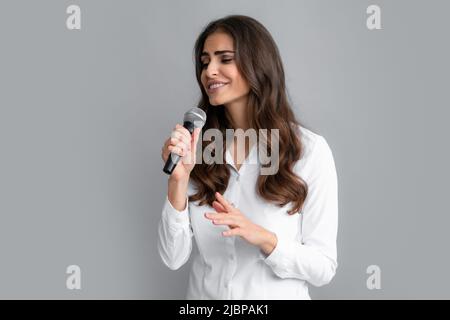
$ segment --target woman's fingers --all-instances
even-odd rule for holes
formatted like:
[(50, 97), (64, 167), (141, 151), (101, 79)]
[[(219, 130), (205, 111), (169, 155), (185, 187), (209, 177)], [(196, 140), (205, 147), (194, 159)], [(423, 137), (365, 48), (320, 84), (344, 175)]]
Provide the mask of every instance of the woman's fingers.
[(180, 132), (184, 135), (190, 137), (191, 135), (189, 131), (183, 126), (179, 124), (177, 124), (175, 128), (175, 130), (179, 131)]
[(168, 139), (164, 142), (163, 148), (162, 146), (162, 151), (161, 153), (163, 161), (166, 161), (170, 152), (168, 149), (168, 147), (170, 144), (170, 138)]
[(217, 201), (213, 201), (212, 205), (214, 209), (218, 212), (226, 212), (225, 208)]
[(236, 224), (236, 222), (230, 219), (222, 219), (220, 220), (213, 220), (213, 224), (218, 225), (227, 225), (234, 228), (240, 226)]
[(176, 128), (173, 132), (171, 136), (172, 140), (172, 143), (175, 144), (177, 139), (182, 141), (189, 146), (190, 149), (195, 151), (200, 134), (201, 128), (195, 128), (192, 134), (190, 134), (188, 130), (185, 128), (177, 124)]
[(178, 123), (173, 133), (176, 137), (177, 138), (185, 142), (190, 144), (192, 137), (189, 131)]
[(218, 192), (215, 192), (215, 195), (218, 202), (224, 207), (227, 212), (229, 212), (233, 211), (234, 207)]
[(196, 153), (197, 145), (200, 134), (201, 128), (195, 128), (193, 132), (191, 144), (191, 149), (193, 150), (194, 154)]
[(187, 137), (183, 134), (178, 131), (173, 131), (170, 137), (170, 140), (171, 144), (175, 145), (180, 141), (190, 146), (191, 142), (190, 137)]
[(171, 138), (170, 140), (170, 144), (171, 146), (175, 146), (179, 147), (184, 150), (186, 151), (190, 151), (191, 147), (189, 142), (189, 144), (183, 141), (178, 140)]
[(196, 128), (191, 136), (188, 130), (179, 124), (177, 124), (175, 128), (172, 132), (169, 138), (166, 140), (162, 149), (162, 157), (164, 161), (167, 161), (170, 153), (176, 154), (183, 158), (183, 163), (190, 164), (195, 158), (196, 142), (198, 141), (199, 135), (201, 128)]
[(205, 218), (212, 220), (225, 219), (229, 219), (227, 218), (233, 219), (237, 221), (240, 221), (244, 219), (241, 216), (234, 214), (211, 212), (207, 212), (204, 214)]
[(182, 144), (184, 143), (179, 143), (175, 146), (172, 145), (168, 146), (168, 148), (169, 151), (174, 153), (182, 157), (186, 155), (188, 151), (186, 145)]
[(241, 226), (243, 222), (238, 216), (229, 215), (225, 213), (226, 214), (224, 214), (205, 213), (205, 218), (210, 219), (213, 224), (218, 225), (227, 225), (233, 228)]
[[(169, 142), (169, 147), (173, 147), (175, 153), (179, 154), (182, 151), (183, 155), (190, 151), (191, 145), (190, 139), (187, 138), (184, 134), (179, 131), (173, 131), (170, 136), (168, 140)], [(185, 128), (184, 129), (187, 131)]]

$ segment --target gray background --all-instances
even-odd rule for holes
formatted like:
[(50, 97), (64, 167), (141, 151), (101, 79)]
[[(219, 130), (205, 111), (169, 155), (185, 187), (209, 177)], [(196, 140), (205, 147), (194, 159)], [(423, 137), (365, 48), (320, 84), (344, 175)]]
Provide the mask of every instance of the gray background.
[[(338, 272), (330, 285), (319, 288), (310, 287), (313, 299), (450, 298), (450, 262), (447, 245), (450, 241), (447, 196), (449, 175), (448, 128), (449, 86), (448, 1), (364, 1), (360, 0), (332, 1), (86, 1), (32, 1), (2, 0), (0, 7), (0, 196), (0, 298), (66, 298), (183, 299), (186, 291), (189, 263), (177, 271), (171, 271), (162, 264), (156, 250), (157, 226), (167, 186), (167, 176), (162, 172), (161, 145), (186, 109), (196, 104), (200, 92), (195, 80), (192, 51), (195, 39), (205, 24), (211, 20), (233, 13), (250, 15), (263, 23), (272, 34), (279, 47), (285, 67), (289, 94), (298, 117), (315, 132), (324, 136), (333, 150), (339, 178), (339, 201)], [(366, 9), (371, 3), (381, 6), (382, 30), (369, 31), (366, 27)], [(82, 271), (82, 290), (66, 290), (66, 266), (78, 264)], [(69, 31), (66, 27), (66, 9), (71, 3), (81, 6), (81, 30)], [(366, 267), (374, 264), (381, 268), (381, 290), (368, 290)]]

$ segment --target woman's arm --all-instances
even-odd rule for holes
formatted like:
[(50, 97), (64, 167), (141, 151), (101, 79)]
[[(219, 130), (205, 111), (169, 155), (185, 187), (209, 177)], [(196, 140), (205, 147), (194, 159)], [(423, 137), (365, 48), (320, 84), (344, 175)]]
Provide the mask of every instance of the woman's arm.
[(170, 178), (168, 180), (168, 198), (171, 204), (175, 209), (179, 211), (183, 211), (186, 207), (186, 202), (187, 192), (189, 181), (189, 176), (188, 178), (177, 180)]
[(265, 261), (280, 278), (296, 278), (305, 280), (316, 286), (328, 284), (334, 276), (337, 268), (337, 251), (336, 246), (338, 222), (338, 190), (336, 169), (332, 153), (325, 139), (319, 136), (315, 143), (311, 161), (313, 168), (308, 186), (308, 193), (302, 213), (302, 242), (284, 238), (282, 233), (276, 234), (278, 239), (277, 245)]
[(160, 221), (158, 227), (158, 251), (163, 261), (170, 269), (175, 270), (179, 268), (186, 263), (192, 250), (192, 231), (189, 218), (187, 192), (189, 183), (189, 179), (176, 180), (169, 177), (168, 186), (168, 194), (165, 201)]
[(195, 158), (197, 145), (201, 128), (195, 128), (192, 137), (187, 129), (177, 124), (170, 137), (166, 140), (162, 149), (162, 158), (165, 163), (171, 152), (178, 154), (181, 158), (170, 176), (168, 180), (168, 191), (158, 228), (158, 251), (163, 261), (169, 268), (174, 270), (180, 268), (189, 258), (192, 248), (192, 237), (193, 233), (190, 224), (188, 208), (188, 198), (189, 176), (196, 162)]

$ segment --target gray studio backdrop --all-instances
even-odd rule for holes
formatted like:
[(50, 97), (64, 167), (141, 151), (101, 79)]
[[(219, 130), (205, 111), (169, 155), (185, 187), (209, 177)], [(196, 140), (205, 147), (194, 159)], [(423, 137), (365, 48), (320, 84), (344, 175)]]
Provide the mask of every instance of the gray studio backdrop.
[[(320, 288), (310, 287), (314, 299), (450, 298), (449, 213), (448, 205), (449, 157), (448, 145), (449, 87), (448, 1), (368, 1), (364, 0), (318, 1), (173, 1), (1, 0), (0, 13), (0, 298), (124, 299), (184, 299), (190, 263), (173, 272), (163, 265), (157, 252), (157, 226), (167, 186), (167, 176), (162, 172), (161, 145), (186, 109), (196, 104), (200, 92), (195, 80), (192, 50), (196, 37), (208, 21), (230, 14), (246, 14), (258, 19), (269, 29), (278, 45), (284, 62), (290, 99), (297, 115), (310, 129), (326, 138), (334, 154), (339, 180), (338, 272), (330, 284)], [(81, 8), (81, 30), (68, 30), (66, 8), (73, 3)], [(368, 5), (381, 7), (381, 30), (369, 30), (366, 25)], [(68, 290), (66, 281), (70, 264), (81, 267), (81, 289)], [(381, 288), (370, 290), (367, 285), (371, 265), (380, 269)]]

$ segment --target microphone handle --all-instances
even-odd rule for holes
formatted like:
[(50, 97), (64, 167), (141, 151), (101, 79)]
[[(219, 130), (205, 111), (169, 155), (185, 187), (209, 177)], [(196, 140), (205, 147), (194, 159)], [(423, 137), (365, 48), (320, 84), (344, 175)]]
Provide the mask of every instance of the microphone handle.
[[(167, 160), (163, 169), (163, 171), (167, 174), (171, 175), (181, 157), (177, 154), (171, 152)], [(195, 127), (194, 128), (194, 123), (185, 121), (183, 124), (183, 128), (184, 126), (189, 132), (192, 135), (193, 132)]]

